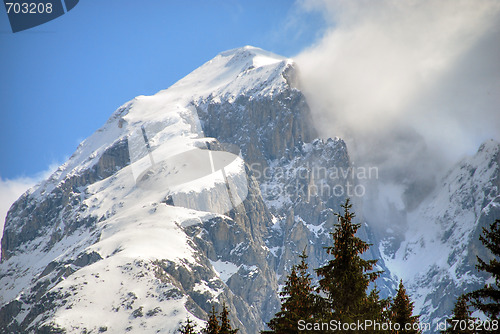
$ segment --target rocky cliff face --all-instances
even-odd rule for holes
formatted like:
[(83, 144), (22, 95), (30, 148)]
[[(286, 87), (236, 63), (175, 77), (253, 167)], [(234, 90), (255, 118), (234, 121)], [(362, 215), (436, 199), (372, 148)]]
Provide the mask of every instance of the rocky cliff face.
[[(339, 138), (319, 139), (311, 118), (309, 107), (304, 96), (295, 86), (297, 81), (295, 65), (291, 63), (284, 68), (283, 75), (289, 88), (274, 95), (273, 100), (255, 98), (251, 95), (240, 95), (229, 102), (220, 100), (219, 96), (211, 96), (198, 102), (195, 106), (206, 134), (217, 139), (221, 142), (233, 144), (240, 148), (245, 161), (250, 167), (259, 183), (262, 196), (273, 217), (273, 226), (267, 233), (266, 246), (270, 249), (269, 261), (283, 283), (292, 265), (297, 263), (298, 255), (307, 248), (311, 268), (317, 268), (325, 263), (328, 259), (323, 247), (332, 243), (330, 234), (336, 221), (335, 212), (339, 212), (347, 197), (352, 197), (360, 207), (360, 199), (363, 195), (358, 179), (360, 170), (351, 164), (345, 142)], [(393, 282), (390, 278), (387, 283), (381, 283), (382, 294), (386, 295), (392, 291)], [(377, 243), (366, 223), (363, 232), (366, 240)], [(370, 258), (381, 258), (377, 249), (373, 248)], [(381, 268), (386, 268), (381, 260)]]

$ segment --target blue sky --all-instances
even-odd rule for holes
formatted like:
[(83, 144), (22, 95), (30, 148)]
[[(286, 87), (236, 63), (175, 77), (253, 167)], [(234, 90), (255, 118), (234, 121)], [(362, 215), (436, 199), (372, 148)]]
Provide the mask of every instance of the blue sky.
[(3, 180), (33, 175), (47, 169), (49, 165), (61, 163), (73, 153), (79, 143), (102, 125), (118, 106), (138, 95), (149, 95), (166, 88), (222, 51), (246, 45), (253, 45), (287, 56), (293, 56), (319, 39), (326, 26), (320, 12), (306, 12), (295, 2), (290, 0), (256, 1), (216, 0), (192, 1), (86, 0), (79, 3), (72, 11), (43, 25), (15, 34), (11, 32), (5, 9), (0, 12), (0, 55), (1, 87), (0, 176)]

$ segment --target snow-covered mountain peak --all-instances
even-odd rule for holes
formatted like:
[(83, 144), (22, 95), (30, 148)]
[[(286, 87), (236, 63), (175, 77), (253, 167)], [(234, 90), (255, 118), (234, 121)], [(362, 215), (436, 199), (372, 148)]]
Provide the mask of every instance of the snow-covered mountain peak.
[(278, 56), (258, 48), (248, 46), (221, 53), (181, 80), (167, 90), (160, 92), (160, 94), (177, 94), (185, 96), (192, 100), (204, 100), (210, 97), (235, 97), (241, 95), (251, 95), (256, 98), (277, 93), (286, 87), (287, 83), (285, 70), (294, 64), (292, 60)]
[[(110, 119), (117, 119), (124, 116), (127, 121), (146, 120), (164, 118), (167, 112), (176, 112), (189, 105), (210, 99), (231, 98), (242, 95), (250, 95), (254, 98), (275, 94), (287, 88), (287, 70), (294, 64), (292, 60), (274, 54), (255, 47), (247, 46), (219, 53), (215, 58), (207, 62), (167, 89), (163, 90), (152, 96), (139, 96), (117, 110)], [(140, 108), (135, 107), (140, 103)]]
[(250, 63), (255, 67), (260, 67), (276, 63), (287, 60), (287, 58), (281, 56), (265, 50), (255, 47), (251, 46), (246, 46), (239, 48), (237, 48), (220, 53), (219, 56), (224, 57), (230, 57), (231, 59), (230, 63), (227, 65), (231, 65), (237, 62), (245, 63), (246, 65)]
[[(273, 96), (291, 87), (289, 81), (293, 76), (293, 61), (255, 47), (246, 46), (221, 53), (170, 87), (151, 96), (139, 96), (124, 104), (114, 112), (105, 125), (80, 144), (73, 156), (53, 174), (51, 178), (35, 191), (35, 195), (52, 191), (53, 187), (70, 175), (74, 175), (90, 168), (98, 162), (103, 154), (112, 147), (142, 133), (140, 128), (145, 128), (152, 145), (162, 143), (169, 138), (197, 139), (204, 136), (195, 106), (209, 102), (219, 103), (223, 100), (231, 103), (238, 97), (244, 96), (254, 99)], [(191, 146), (197, 143), (183, 140), (182, 146)]]

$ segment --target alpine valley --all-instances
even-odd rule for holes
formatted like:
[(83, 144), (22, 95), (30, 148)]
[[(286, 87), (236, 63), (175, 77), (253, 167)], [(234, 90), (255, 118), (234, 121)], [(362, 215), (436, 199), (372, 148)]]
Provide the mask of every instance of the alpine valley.
[(0, 333), (174, 333), (188, 316), (202, 326), (213, 306), (226, 304), (233, 324), (243, 334), (257, 334), (279, 309), (279, 291), (292, 265), (298, 263), (298, 255), (306, 248), (310, 268), (318, 268), (329, 259), (323, 247), (330, 244), (337, 213), (348, 196), (352, 198), (358, 222), (362, 223), (361, 237), (372, 244), (368, 257), (379, 259), (378, 266), (385, 273), (376, 281), (382, 297), (393, 295), (399, 279), (403, 279), (423, 322), (435, 323), (449, 316), (458, 295), (482, 286), (487, 279), (475, 270), (476, 255), (489, 259), (478, 239), (481, 229), (500, 217), (500, 143), (490, 140), (483, 143), (475, 155), (458, 162), (412, 210), (393, 209), (400, 221), (400, 225), (381, 229), (373, 222), (364, 198), (355, 193), (362, 181), (356, 166), (351, 161), (346, 143), (341, 138), (319, 138), (306, 99), (301, 91), (296, 64), (292, 60), (249, 46), (221, 53), (169, 88), (151, 96), (138, 96), (117, 109), (104, 126), (80, 144), (75, 153), (46, 180), (26, 192), (13, 204), (8, 213), (1, 243), (0, 284)]

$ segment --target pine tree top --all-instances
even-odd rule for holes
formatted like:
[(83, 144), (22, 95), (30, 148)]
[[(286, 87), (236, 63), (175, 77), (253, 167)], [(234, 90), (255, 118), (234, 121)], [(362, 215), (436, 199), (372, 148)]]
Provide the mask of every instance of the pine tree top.
[(491, 320), (498, 320), (500, 316), (500, 220), (495, 220), (489, 228), (483, 228), (483, 233), (479, 238), (485, 247), (490, 250), (494, 258), (487, 263), (477, 256), (478, 263), (477, 270), (489, 273), (494, 280), (494, 284), (487, 284), (482, 288), (468, 294), (474, 307), (486, 314)]
[[(401, 326), (399, 327), (404, 329), (407, 324), (414, 324), (418, 323), (420, 315), (413, 315), (414, 303), (410, 299), (403, 284), (402, 280), (400, 280), (399, 286), (395, 297), (391, 307), (389, 316), (392, 323), (397, 323)], [(402, 331), (401, 333), (419, 333), (418, 330), (411, 329)]]
[(310, 320), (315, 311), (316, 302), (316, 298), (313, 293), (314, 289), (311, 285), (312, 280), (308, 272), (307, 257), (305, 249), (300, 256), (301, 260), (300, 264), (292, 266), (291, 272), (288, 276), (282, 291), (280, 293), (282, 302), (281, 309), (268, 324), (270, 330), (262, 333), (270, 333), (289, 334), (298, 333), (297, 324), (299, 320)]
[(212, 306), (212, 310), (206, 325), (205, 329), (203, 329), (202, 333), (205, 334), (218, 334), (220, 330), (220, 326), (217, 318), (217, 314), (214, 306)]
[(197, 334), (195, 330), (196, 330), (196, 324), (190, 320), (189, 316), (188, 316), (184, 324), (180, 327), (179, 332), (181, 334)]
[(315, 270), (320, 278), (318, 291), (324, 292), (327, 297), (327, 302), (336, 315), (341, 319), (351, 321), (362, 316), (366, 309), (371, 309), (370, 300), (367, 295), (367, 291), (370, 283), (375, 281), (379, 277), (381, 273), (372, 271), (378, 260), (365, 260), (360, 256), (372, 246), (355, 235), (362, 224), (353, 223), (354, 213), (350, 212), (352, 206), (348, 198), (345, 204), (341, 207), (345, 210), (343, 214), (337, 214), (338, 222), (335, 226), (335, 230), (331, 233), (333, 241), (333, 246), (326, 247), (327, 253), (333, 256), (333, 259), (329, 260), (327, 264)]
[(218, 333), (221, 334), (236, 334), (238, 331), (238, 329), (232, 329), (229, 318), (229, 312), (227, 308), (225, 303), (223, 303), (222, 312), (221, 310), (220, 317), (220, 328)]
[(449, 327), (440, 333), (447, 334), (474, 334), (475, 332), (474, 330), (466, 326), (460, 326), (460, 321), (464, 324), (469, 324), (469, 321), (474, 321), (477, 319), (471, 316), (473, 312), (470, 310), (469, 299), (468, 295), (461, 295), (457, 300), (454, 307), (452, 316), (448, 322)]

